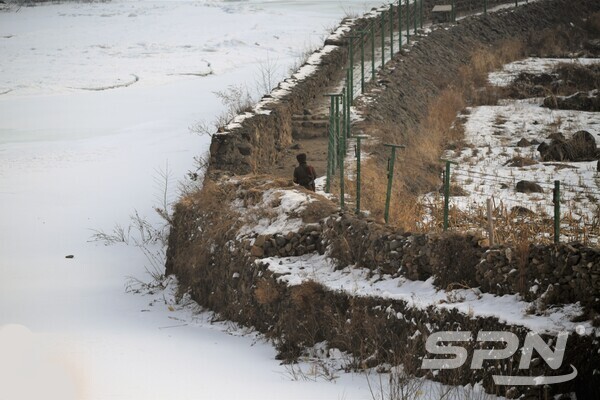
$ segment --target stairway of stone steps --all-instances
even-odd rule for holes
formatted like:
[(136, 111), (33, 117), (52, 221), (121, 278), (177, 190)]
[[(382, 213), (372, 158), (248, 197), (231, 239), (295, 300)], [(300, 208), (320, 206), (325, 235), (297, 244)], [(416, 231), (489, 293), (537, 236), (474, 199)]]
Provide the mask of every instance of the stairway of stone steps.
[[(328, 97), (324, 97), (317, 98), (303, 110), (303, 114), (292, 115), (292, 132), (293, 144), (288, 148), (283, 150), (283, 155), (278, 161), (274, 174), (281, 177), (291, 178), (293, 175), (293, 170), (297, 166), (296, 155), (300, 153), (307, 153), (308, 163), (314, 167), (319, 177), (326, 175), (327, 161), (329, 117), (329, 107), (330, 101)], [(339, 78), (332, 81), (331, 87), (324, 88), (323, 93), (328, 93), (333, 92), (337, 93), (341, 90), (342, 72), (340, 72)]]
[(305, 114), (301, 115), (292, 115), (292, 136), (294, 140), (311, 139), (321, 137), (327, 137), (328, 133), (329, 115), (321, 113), (317, 114), (312, 114), (310, 110), (305, 110)]

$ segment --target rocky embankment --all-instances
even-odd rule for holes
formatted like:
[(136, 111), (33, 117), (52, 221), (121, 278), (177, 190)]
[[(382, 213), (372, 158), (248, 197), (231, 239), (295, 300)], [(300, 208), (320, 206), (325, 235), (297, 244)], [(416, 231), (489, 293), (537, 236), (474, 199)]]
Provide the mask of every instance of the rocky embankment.
[[(201, 191), (184, 196), (177, 205), (169, 241), (167, 273), (174, 273), (198, 303), (219, 313), (223, 317), (257, 329), (275, 342), (281, 357), (291, 361), (307, 348), (325, 340), (329, 346), (353, 354), (352, 368), (402, 363), (409, 372), (454, 384), (482, 382), (488, 391), (512, 397), (547, 398), (560, 393), (577, 392), (578, 398), (597, 398), (600, 394), (600, 344), (597, 331), (599, 304), (600, 251), (577, 245), (533, 246), (526, 251), (505, 247), (486, 248), (479, 237), (459, 235), (418, 235), (397, 231), (376, 221), (339, 211), (329, 199), (297, 188), (291, 182), (254, 174), (267, 173), (278, 157), (278, 152), (292, 142), (292, 117), (318, 96), (325, 83), (340, 76), (347, 56), (344, 46), (329, 45), (309, 64), (315, 71), (284, 83), (255, 109), (255, 114), (246, 116), (213, 138), (210, 165)], [(458, 77), (458, 68), (469, 60), (470, 51), (476, 46), (491, 46), (506, 38), (525, 38), (530, 32), (579, 20), (600, 10), (600, 2), (553, 0), (536, 2), (513, 10), (463, 20), (457, 25), (420, 37), (417, 44), (380, 75), (380, 84), (385, 86), (372, 105), (373, 120), (388, 120), (407, 128), (418, 125), (428, 109), (428, 102)], [(530, 370), (519, 370), (519, 354), (472, 371), (467, 364), (457, 370), (446, 370), (433, 374), (420, 369), (428, 335), (439, 330), (466, 330), (475, 338), (480, 330), (513, 331), (522, 342), (533, 326), (530, 320), (538, 321), (548, 340), (562, 328), (571, 331), (562, 366), (555, 371), (538, 358)], [(580, 371), (576, 379), (562, 384), (541, 386), (495, 386), (491, 377), (498, 370), (504, 375), (553, 375), (569, 373), (571, 363)], [(499, 317), (502, 310), (487, 313), (465, 301), (473, 294), (476, 300), (504, 301), (503, 294), (520, 294), (528, 308), (517, 322)], [(432, 286), (448, 300), (419, 301), (392, 291), (368, 292), (363, 288), (389, 282), (400, 288), (410, 281)], [(327, 278), (350, 270), (362, 271), (351, 286), (334, 286), (316, 270), (321, 267), (328, 270)], [(562, 304), (575, 302), (580, 328), (575, 332), (576, 320), (555, 322), (551, 317)], [(339, 40), (367, 22), (359, 19), (342, 30)], [(481, 344), (473, 340), (464, 343), (470, 354)]]

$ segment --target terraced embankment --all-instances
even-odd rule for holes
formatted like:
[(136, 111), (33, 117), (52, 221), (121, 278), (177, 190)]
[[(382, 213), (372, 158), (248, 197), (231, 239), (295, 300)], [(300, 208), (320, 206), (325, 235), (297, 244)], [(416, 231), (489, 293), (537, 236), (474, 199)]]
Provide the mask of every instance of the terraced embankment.
[[(467, 363), (459, 369), (428, 376), (455, 385), (482, 381), (488, 391), (515, 397), (525, 393), (530, 398), (547, 398), (558, 393), (577, 392), (579, 398), (598, 398), (600, 385), (600, 347), (597, 330), (588, 319), (599, 310), (600, 251), (564, 245), (538, 250), (518, 259), (506, 248), (487, 249), (477, 238), (454, 235), (411, 235), (373, 221), (342, 212), (328, 199), (294, 187), (288, 179), (276, 179), (273, 169), (293, 143), (293, 117), (312, 107), (340, 76), (348, 54), (342, 46), (330, 46), (311, 62), (312, 72), (272, 93), (278, 101), (265, 100), (253, 114), (242, 118), (225, 133), (215, 136), (211, 148), (211, 160), (202, 191), (186, 195), (177, 206), (169, 242), (167, 272), (176, 274), (198, 303), (218, 312), (224, 318), (254, 327), (274, 340), (282, 358), (293, 359), (306, 348), (320, 342), (353, 354), (355, 368), (386, 363), (402, 363), (408, 371), (418, 375), (427, 374), (420, 367), (428, 334), (439, 330), (470, 331), (474, 339), (481, 330), (514, 332), (522, 342), (530, 329), (547, 329), (550, 337), (563, 329), (571, 332), (562, 366), (555, 371), (539, 359), (530, 370), (519, 370), (519, 354), (472, 371)], [(525, 38), (532, 32), (560, 24), (579, 23), (587, 16), (600, 10), (600, 2), (552, 0), (536, 2), (510, 11), (465, 20), (447, 30), (442, 28), (420, 38), (410, 51), (395, 58), (379, 76), (378, 94), (370, 109), (372, 121), (386, 121), (403, 127), (402, 132), (414, 131), (441, 90), (459, 79), (459, 67), (468, 62), (474, 46), (492, 46), (505, 38)], [(553, 286), (570, 285), (553, 275), (559, 267), (584, 295), (581, 326), (575, 334), (573, 321), (550, 319), (562, 301), (528, 291), (536, 278)], [(522, 315), (517, 321), (497, 317), (503, 310), (484, 312), (478, 302), (519, 283), (529, 302), (531, 315)], [(571, 364), (580, 371), (576, 379), (563, 384), (540, 386), (494, 386), (491, 375), (553, 375), (569, 373)], [(426, 291), (404, 294), (397, 290), (408, 277), (423, 287), (431, 284), (448, 298), (443, 301)], [(338, 272), (350, 276), (354, 269), (361, 278), (340, 286), (328, 280)], [(541, 275), (525, 274), (521, 283), (513, 282), (512, 266), (531, 270), (535, 264)], [(366, 290), (382, 283), (391, 283), (386, 291)], [(473, 340), (465, 343), (470, 355), (479, 344)], [(455, 284), (480, 289), (451, 290)], [(358, 20), (352, 29), (361, 29), (367, 20)], [(482, 262), (494, 273), (486, 276)], [(499, 287), (494, 280), (504, 280), (510, 282)], [(490, 298), (501, 304), (500, 296)], [(471, 291), (477, 297), (468, 301)]]

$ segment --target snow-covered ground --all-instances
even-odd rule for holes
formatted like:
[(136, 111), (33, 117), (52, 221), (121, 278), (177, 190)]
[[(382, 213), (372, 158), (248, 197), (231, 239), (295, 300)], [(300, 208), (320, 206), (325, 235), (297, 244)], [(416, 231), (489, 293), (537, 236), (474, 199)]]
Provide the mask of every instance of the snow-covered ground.
[[(571, 110), (555, 110), (542, 107), (543, 97), (521, 100), (502, 100), (496, 106), (481, 106), (470, 109), (464, 126), (466, 147), (457, 151), (450, 151), (446, 156), (459, 163), (453, 169), (453, 180), (466, 191), (465, 196), (451, 197), (451, 204), (462, 210), (476, 210), (484, 207), (487, 199), (491, 198), (495, 207), (502, 207), (507, 210), (517, 207), (523, 207), (532, 211), (538, 216), (552, 217), (554, 211), (553, 196), (554, 180), (560, 181), (562, 226), (571, 228), (562, 231), (562, 241), (587, 239), (593, 244), (598, 244), (598, 218), (600, 195), (600, 174), (597, 170), (597, 161), (577, 162), (543, 162), (537, 148), (540, 142), (550, 143), (549, 135), (559, 133), (570, 139), (577, 131), (586, 130), (596, 139), (596, 145), (600, 144), (600, 113)], [(559, 63), (577, 63), (581, 65), (600, 64), (600, 59), (577, 59), (569, 60), (529, 58), (508, 64), (502, 70), (490, 74), (489, 80), (493, 85), (506, 86), (522, 72), (535, 73), (551, 73)], [(516, 183), (523, 180), (539, 183), (544, 193), (520, 193), (515, 190)], [(512, 165), (514, 160), (526, 159), (527, 166)], [(524, 139), (532, 144), (518, 143)]]
[(136, 399), (369, 398), (368, 386), (363, 376), (344, 375), (335, 381), (302, 382), (291, 380), (286, 368), (274, 361), (275, 349), (251, 336), (238, 337), (237, 331), (210, 324), (204, 314), (192, 318), (189, 308), (180, 308), (169, 295), (135, 295), (125, 292), (128, 275), (146, 280), (144, 254), (130, 246), (106, 246), (89, 240), (95, 230), (110, 231), (115, 224), (127, 225), (134, 209), (154, 224), (161, 223), (152, 210), (163, 187), (155, 181), (167, 167), (171, 174), (168, 197), (176, 198), (176, 183), (194, 166), (193, 157), (207, 151), (208, 138), (191, 134), (188, 128), (200, 120), (212, 121), (225, 108), (212, 92), (241, 84), (255, 92), (261, 65), (273, 65), (275, 80), (285, 75), (304, 50), (322, 43), (323, 34), (349, 11), (380, 4), (374, 1), (135, 1), (117, 0), (106, 3), (69, 3), (22, 8), (0, 13), (0, 308), (0, 396), (15, 399)]

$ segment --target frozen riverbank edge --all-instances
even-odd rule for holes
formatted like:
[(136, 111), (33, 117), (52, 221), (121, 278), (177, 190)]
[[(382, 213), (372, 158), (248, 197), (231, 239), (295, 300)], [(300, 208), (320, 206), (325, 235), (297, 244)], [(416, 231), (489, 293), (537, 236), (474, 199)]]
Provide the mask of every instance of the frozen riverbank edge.
[[(550, 388), (553, 393), (577, 392), (592, 399), (600, 383), (593, 367), (599, 363), (597, 331), (588, 321), (576, 324), (554, 312), (512, 319), (505, 316), (504, 296), (491, 297), (482, 303), (490, 306), (487, 314), (477, 301), (493, 294), (470, 290), (441, 292), (442, 302), (430, 281), (408, 282), (405, 277), (392, 277), (401, 265), (425, 263), (430, 267), (430, 276), (450, 267), (450, 259), (468, 252), (475, 268), (489, 251), (472, 239), (396, 233), (374, 221), (337, 212), (329, 200), (293, 188), (292, 183), (266, 177), (280, 150), (292, 144), (291, 119), (314, 97), (324, 95), (319, 91), (339, 73), (347, 58), (343, 37), (367, 25), (368, 17), (348, 22), (321, 52), (309, 59), (309, 63), (256, 107), (254, 113), (241, 116), (226, 130), (213, 137), (210, 163), (202, 192), (185, 196), (177, 207), (169, 243), (167, 272), (176, 274), (198, 303), (220, 313), (225, 318), (256, 328), (274, 340), (282, 358), (294, 359), (306, 348), (323, 341), (356, 357), (356, 367), (389, 362), (418, 365), (425, 352), (424, 343), (430, 333), (443, 330), (466, 330), (476, 334), (482, 330), (512, 331), (522, 340), (531, 329), (553, 335), (562, 330), (572, 331), (562, 369), (553, 372), (543, 363), (529, 374), (569, 373), (569, 364), (577, 365), (579, 374), (576, 380)], [(488, 16), (466, 19), (448, 31), (438, 30), (420, 41), (419, 50), (407, 54), (427, 65), (437, 64), (440, 75), (452, 83), (453, 68), (465, 59), (469, 49), (464, 42), (491, 45), (509, 37), (525, 37), (528, 32), (571, 21), (598, 11), (599, 5), (581, 1), (552, 0)], [(504, 395), (509, 387), (494, 387), (491, 382), (492, 368), (471, 371), (466, 366), (457, 373), (439, 373), (435, 378), (450, 384), (483, 382), (488, 390)], [(598, 268), (600, 257), (597, 250), (570, 248), (564, 245), (540, 249), (558, 265), (576, 251), (587, 267)], [(424, 112), (426, 99), (415, 97), (424, 90), (412, 89), (404, 101), (408, 123), (416, 124)], [(499, 363), (503, 374), (516, 376), (518, 362), (509, 358)], [(422, 88), (432, 84), (424, 77), (410, 84)], [(442, 36), (446, 37), (443, 52), (434, 42)], [(528, 388), (529, 395), (541, 395), (543, 388)], [(591, 297), (598, 291), (592, 281)], [(424, 277), (417, 266), (417, 281)], [(437, 281), (438, 288), (452, 283)], [(467, 346), (471, 351), (477, 345), (472, 341)], [(542, 292), (530, 302), (543, 299)], [(337, 280), (329, 279), (341, 273)]]

